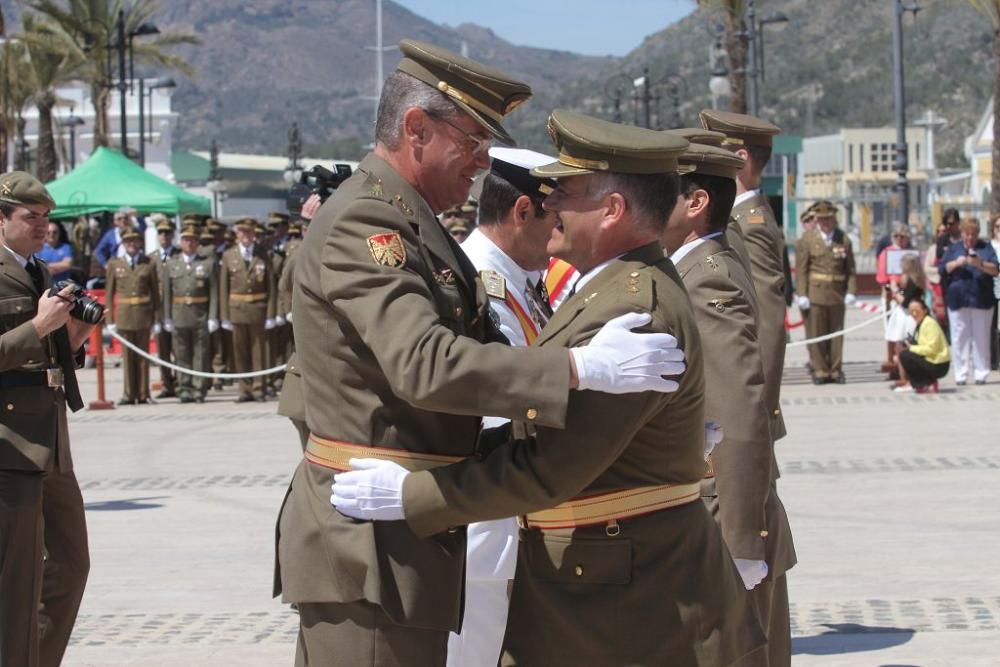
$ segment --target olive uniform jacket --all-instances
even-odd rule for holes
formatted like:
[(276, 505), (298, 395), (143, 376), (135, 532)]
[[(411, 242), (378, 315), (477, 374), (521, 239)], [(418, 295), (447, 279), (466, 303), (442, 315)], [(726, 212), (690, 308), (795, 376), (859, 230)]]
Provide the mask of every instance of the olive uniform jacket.
[(301, 247), (302, 241), (298, 239), (292, 239), (286, 245), (284, 251), (286, 255), (283, 262), (282, 271), (278, 280), (277, 315), (286, 316), (292, 312), (292, 290), (297, 251)]
[(276, 283), (272, 264), (267, 251), (260, 243), (255, 242), (250, 263), (244, 261), (241, 246), (237, 243), (225, 251), (222, 256), (219, 274), (219, 307), (220, 319), (237, 324), (263, 324), (267, 319), (275, 318), (276, 308)]
[(746, 241), (736, 218), (731, 217), (725, 232), (725, 239), (730, 248), (734, 251), (738, 259), (744, 267), (749, 276), (752, 270), (749, 252), (746, 245)]
[[(64, 327), (41, 339), (30, 320), (37, 314), (39, 295), (30, 276), (10, 251), (0, 245), (0, 376), (4, 385), (0, 387), (0, 470), (16, 470), (34, 472), (51, 471), (68, 472), (73, 469), (66, 412), (67, 406), (75, 412), (83, 407), (75, 373), (77, 364), (70, 346), (68, 330)], [(47, 368), (62, 368), (64, 388), (50, 388), (44, 383), (20, 387), (18, 379), (45, 377)], [(45, 291), (51, 286), (51, 278), (43, 262), (35, 258), (43, 270)]]
[[(685, 353), (687, 367), (677, 392), (616, 395), (575, 390), (570, 397), (565, 430), (515, 423), (513, 431), (529, 436), (498, 447), (482, 459), (410, 474), (403, 484), (403, 501), (407, 523), (416, 534), (432, 540), (452, 526), (521, 514), (554, 506), (570, 498), (654, 485), (698, 483), (705, 475), (704, 390), (701, 343), (690, 304), (677, 273), (656, 242), (634, 250), (612, 262), (561, 305), (533, 345), (543, 349), (585, 345), (607, 321), (626, 312), (650, 312), (653, 321), (642, 329), (673, 334)], [(620, 521), (617, 536), (603, 524), (581, 528), (522, 532), (502, 663), (524, 665), (726, 665), (763, 643), (763, 637), (718, 529), (701, 501)]]
[[(371, 153), (318, 211), (297, 254), (293, 293), (294, 336), (309, 431), (316, 436), (361, 445), (460, 456), (475, 455), (481, 414), (532, 419), (561, 428), (570, 391), (568, 351), (509, 348), (489, 319), (489, 300), (474, 268), (415, 189), (381, 158)], [(351, 602), (364, 599), (380, 606), (398, 624), (438, 630), (458, 630), (461, 621), (465, 560), (465, 532), (461, 529), (421, 540), (404, 522), (359, 522), (337, 513), (329, 504), (333, 470), (304, 459), (293, 477), (278, 523), (279, 589), (287, 602)]]
[(776, 490), (777, 468), (768, 412), (763, 400), (766, 391), (759, 348), (756, 293), (749, 273), (724, 239), (706, 241), (680, 260), (677, 266), (692, 302), (704, 350), (706, 386), (706, 419), (719, 421), (723, 425), (724, 439), (712, 454), (714, 476), (702, 481), (702, 494), (710, 510), (719, 522), (727, 545), (734, 557), (767, 561), (770, 580), (778, 577), (797, 563), (787, 515)]
[(171, 246), (167, 249), (159, 248), (149, 255), (150, 260), (153, 264), (157, 274), (157, 279), (161, 294), (160, 305), (161, 309), (157, 314), (157, 320), (160, 321), (170, 316), (165, 315), (166, 303), (163, 297), (163, 291), (165, 287), (165, 265), (171, 258), (180, 254), (180, 250), (175, 246)]
[(750, 262), (750, 270), (758, 301), (758, 331), (766, 388), (765, 398), (767, 406), (771, 413), (771, 435), (776, 442), (787, 434), (780, 408), (780, 389), (783, 373), (786, 339), (784, 323), (786, 307), (784, 289), (784, 241), (782, 232), (764, 196), (758, 194), (736, 205), (732, 212), (742, 232)]
[(134, 268), (127, 256), (110, 260), (106, 268), (106, 297), (109, 304), (115, 302), (116, 308), (109, 307), (107, 313), (108, 324), (115, 324), (119, 330), (138, 331), (149, 329), (159, 319), (161, 294), (159, 286), (156, 267), (149, 257), (141, 254), (136, 257)]
[(167, 262), (164, 268), (165, 279), (163, 292), (165, 317), (171, 320), (177, 328), (206, 327), (208, 319), (218, 319), (218, 297), (217, 274), (214, 256), (195, 255), (190, 264), (186, 261), (183, 253), (175, 253)]
[(804, 233), (796, 245), (796, 273), (799, 284), (799, 293), (808, 297), (812, 304), (825, 306), (842, 305), (846, 294), (856, 292), (855, 260), (853, 254), (851, 241), (840, 228), (833, 228), (831, 245), (827, 245), (820, 231), (815, 228)]

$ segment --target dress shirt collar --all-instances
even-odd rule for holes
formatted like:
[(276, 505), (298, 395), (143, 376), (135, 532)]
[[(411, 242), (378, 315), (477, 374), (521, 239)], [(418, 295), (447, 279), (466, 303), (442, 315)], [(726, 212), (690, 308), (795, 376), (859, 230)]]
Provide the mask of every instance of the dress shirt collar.
[(189, 255), (185, 253), (181, 253), (184, 259), (187, 264), (190, 264), (197, 258), (197, 254), (193, 254)]
[(753, 189), (737, 195), (734, 201), (733, 207), (734, 208), (743, 202), (760, 195), (760, 189)]
[(697, 238), (684, 244), (679, 248), (670, 256), (670, 260), (676, 265), (689, 253), (707, 240), (716, 238), (722, 235), (722, 232), (716, 232), (705, 236)]
[(29, 261), (29, 258), (25, 258), (5, 244), (4, 246), (15, 258), (18, 262), (22, 268), (25, 268)]
[(248, 246), (244, 246), (243, 244), (238, 244), (239, 246), (242, 257), (246, 260), (250, 260), (253, 256), (254, 249), (255, 247), (255, 243), (253, 243)]
[(608, 260), (595, 267), (585, 274), (580, 275), (573, 288), (573, 292), (579, 292), (585, 285), (587, 283), (594, 279), (598, 274), (606, 268), (614, 261), (624, 255), (619, 255), (619, 256)]

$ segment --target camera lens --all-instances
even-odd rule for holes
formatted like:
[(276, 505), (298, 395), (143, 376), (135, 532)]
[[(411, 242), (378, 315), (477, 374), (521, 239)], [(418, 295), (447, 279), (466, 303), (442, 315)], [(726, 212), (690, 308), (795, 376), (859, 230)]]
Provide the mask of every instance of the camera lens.
[(105, 309), (102, 305), (91, 297), (81, 296), (77, 301), (73, 309), (72, 314), (75, 318), (90, 324), (97, 324), (103, 318)]

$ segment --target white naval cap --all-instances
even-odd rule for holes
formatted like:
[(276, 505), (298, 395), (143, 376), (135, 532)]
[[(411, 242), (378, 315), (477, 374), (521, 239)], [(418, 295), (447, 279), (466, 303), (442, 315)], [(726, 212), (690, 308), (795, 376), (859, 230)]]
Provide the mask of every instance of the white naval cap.
[(547, 164), (551, 164), (556, 158), (538, 152), (527, 149), (494, 146), (489, 149), (489, 154), (492, 159), (490, 172), (508, 182), (523, 193), (530, 196), (545, 196), (555, 189), (556, 185), (554, 179), (534, 177), (530, 173), (531, 169)]

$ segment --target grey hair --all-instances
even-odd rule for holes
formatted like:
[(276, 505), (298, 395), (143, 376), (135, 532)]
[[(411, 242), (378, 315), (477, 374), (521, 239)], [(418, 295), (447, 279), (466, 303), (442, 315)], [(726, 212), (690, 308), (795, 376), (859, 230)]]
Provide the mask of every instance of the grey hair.
[(404, 114), (410, 108), (416, 107), (422, 109), (432, 116), (450, 118), (457, 116), (459, 112), (458, 107), (448, 99), (446, 95), (416, 78), (401, 71), (395, 71), (387, 79), (384, 85), (378, 107), (375, 131), (375, 140), (393, 151), (399, 147)]
[(614, 192), (621, 194), (632, 211), (633, 217), (640, 227), (659, 233), (663, 231), (676, 202), (680, 187), (679, 176), (675, 173), (641, 174), (613, 173), (597, 173), (588, 185), (588, 194), (595, 198), (604, 197)]
[(902, 234), (909, 238), (911, 237), (911, 233), (908, 225), (902, 223), (894, 223), (892, 230), (893, 235), (898, 234)]

